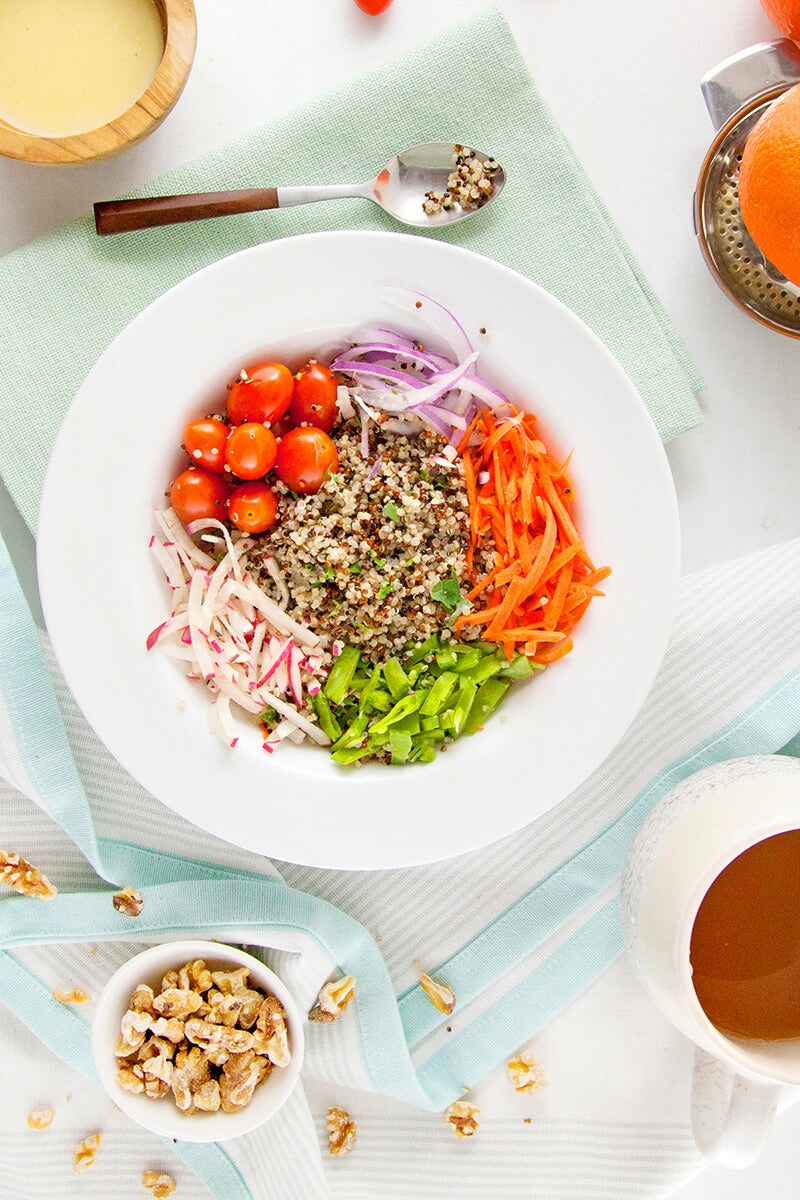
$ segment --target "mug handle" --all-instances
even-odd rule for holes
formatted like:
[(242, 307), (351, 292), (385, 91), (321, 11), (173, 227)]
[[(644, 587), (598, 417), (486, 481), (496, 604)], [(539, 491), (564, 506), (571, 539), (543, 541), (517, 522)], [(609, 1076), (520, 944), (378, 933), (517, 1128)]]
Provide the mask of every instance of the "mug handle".
[(744, 1077), (700, 1047), (695, 1050), (691, 1096), (691, 1122), (695, 1143), (702, 1154), (720, 1165), (732, 1168), (744, 1168), (753, 1164), (761, 1153), (778, 1109), (782, 1086)]

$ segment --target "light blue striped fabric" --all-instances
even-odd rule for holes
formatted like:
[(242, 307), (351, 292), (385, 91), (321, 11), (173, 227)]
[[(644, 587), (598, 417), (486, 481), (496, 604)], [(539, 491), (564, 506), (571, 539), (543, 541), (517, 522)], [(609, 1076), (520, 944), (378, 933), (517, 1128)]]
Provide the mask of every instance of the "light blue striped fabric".
[[(147, 906), (134, 927), (137, 942), (195, 932), (238, 941), (249, 930), (255, 943), (268, 945), (270, 933), (298, 933), (323, 950), (333, 966), (358, 978), (356, 1013), (359, 1046), (365, 1072), (375, 1090), (427, 1109), (442, 1109), (580, 995), (623, 951), (616, 898), (602, 898), (617, 880), (633, 837), (655, 802), (680, 780), (706, 764), (739, 755), (773, 753), (790, 742), (800, 727), (800, 663), (796, 664), (726, 726), (658, 770), (612, 824), (523, 895), (439, 967), (464, 1008), (503, 979), (568, 923), (578, 921), (570, 935), (414, 1069), (410, 1052), (445, 1022), (417, 986), (396, 999), (387, 968), (372, 935), (342, 910), (267, 875), (259, 875), (95, 835), (86, 795), (69, 745), (38, 635), (4, 546), (0, 542), (0, 691), (20, 768), (40, 802), (70, 836), (110, 888), (83, 893), (62, 893), (46, 905), (9, 895), (0, 903), (0, 998), (56, 1055), (93, 1079), (88, 1022), (77, 1013), (53, 1000), (50, 988), (15, 957), (14, 950), (40, 943), (132, 939), (130, 922), (109, 905), (109, 891), (123, 882), (147, 888)], [(223, 1147), (184, 1145), (174, 1148), (214, 1195), (227, 1198), (251, 1195)]]

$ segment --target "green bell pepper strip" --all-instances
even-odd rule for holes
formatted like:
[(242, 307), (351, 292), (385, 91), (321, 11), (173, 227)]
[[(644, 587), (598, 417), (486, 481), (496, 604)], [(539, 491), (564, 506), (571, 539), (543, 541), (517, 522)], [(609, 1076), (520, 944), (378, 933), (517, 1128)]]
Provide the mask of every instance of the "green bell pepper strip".
[(325, 696), (331, 704), (339, 704), (346, 696), (360, 659), (360, 653), (356, 648), (345, 645), (333, 664), (323, 689)]
[(503, 667), (497, 672), (497, 676), (503, 678), (511, 679), (516, 681), (528, 678), (533, 674), (537, 672), (545, 669), (545, 664), (533, 663), (523, 655), (516, 655), (509, 664)]
[(474, 669), (484, 656), (478, 648), (470, 648), (460, 652), (456, 656), (456, 661), (453, 669), (458, 672), (461, 673)]
[(413, 692), (403, 697), (392, 707), (388, 713), (377, 721), (371, 728), (370, 733), (374, 735), (385, 733), (398, 721), (406, 717), (420, 708), (425, 696), (424, 692)]
[(391, 760), (394, 764), (407, 762), (412, 749), (412, 737), (408, 732), (396, 731), (394, 728), (389, 730), (388, 739), (389, 746), (391, 753)]
[(478, 690), (477, 684), (471, 678), (465, 678), (461, 685), (456, 703), (453, 710), (451, 727), (454, 737), (458, 737), (462, 732), (473, 702)]
[(420, 662), (430, 655), (434, 654), (439, 648), (439, 640), (437, 635), (433, 635), (418, 646), (411, 653), (408, 660), (408, 666), (412, 666)]
[(334, 743), (340, 737), (342, 730), (321, 690), (311, 699), (321, 731)]
[(353, 747), (362, 741), (369, 725), (370, 717), (369, 713), (359, 713), (348, 727), (343, 732), (334, 744), (333, 751)]
[(465, 736), (473, 734), (481, 727), (485, 719), (497, 706), (503, 698), (511, 685), (511, 681), (491, 678), (484, 682), (478, 690), (471, 705), (469, 713), (461, 731)]
[(391, 657), (386, 662), (383, 669), (383, 675), (386, 685), (395, 701), (400, 699), (411, 691), (411, 681), (396, 657)]
[(368, 746), (355, 746), (332, 751), (331, 755), (332, 759), (341, 765), (350, 765), (357, 761), (368, 753)]
[(458, 660), (458, 656), (453, 647), (446, 643), (434, 656), (437, 663), (443, 670), (454, 668)]
[(428, 691), (419, 710), (422, 716), (428, 716), (435, 715), (443, 708), (459, 681), (459, 676), (454, 672), (446, 671), (435, 681)]
[(380, 665), (376, 665), (372, 671), (370, 677), (360, 693), (360, 702), (359, 706), (361, 711), (373, 704), (373, 699), (380, 686), (382, 672)]

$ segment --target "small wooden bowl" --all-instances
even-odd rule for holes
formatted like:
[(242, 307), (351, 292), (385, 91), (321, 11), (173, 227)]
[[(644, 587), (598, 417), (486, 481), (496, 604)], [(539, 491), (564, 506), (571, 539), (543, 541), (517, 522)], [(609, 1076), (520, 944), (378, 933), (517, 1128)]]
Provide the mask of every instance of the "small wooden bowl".
[(194, 57), (196, 42), (196, 16), (193, 0), (153, 0), (160, 13), (164, 32), (165, 48), (161, 62), (148, 88), (133, 106), (109, 123), (84, 133), (61, 137), (45, 137), (23, 132), (0, 119), (0, 155), (32, 163), (54, 166), (68, 166), (110, 158), (146, 138), (161, 124), (176, 103), (187, 81)]

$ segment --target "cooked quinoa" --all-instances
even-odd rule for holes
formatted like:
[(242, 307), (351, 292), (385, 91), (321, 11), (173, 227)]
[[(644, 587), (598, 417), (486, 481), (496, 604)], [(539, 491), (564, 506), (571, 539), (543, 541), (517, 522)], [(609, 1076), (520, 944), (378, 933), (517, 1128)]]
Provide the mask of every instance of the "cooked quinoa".
[(415, 438), (381, 433), (372, 426), (369, 455), (363, 458), (359, 422), (354, 420), (338, 425), (332, 436), (339, 454), (338, 469), (314, 495), (296, 497), (278, 482), (274, 487), (279, 496), (278, 521), (269, 532), (258, 536), (250, 553), (250, 568), (260, 586), (274, 594), (274, 584), (262, 561), (271, 554), (284, 576), (291, 596), (287, 610), (296, 619), (306, 619), (330, 651), (335, 641), (357, 646), (365, 657), (376, 662), (438, 632), (447, 639), (451, 614), (429, 594), (436, 584), (454, 576), (460, 584), (466, 583), (466, 554), (469, 542), (469, 505), (460, 458), (451, 469), (431, 462), (433, 456), (441, 456), (444, 440), (426, 432)]

